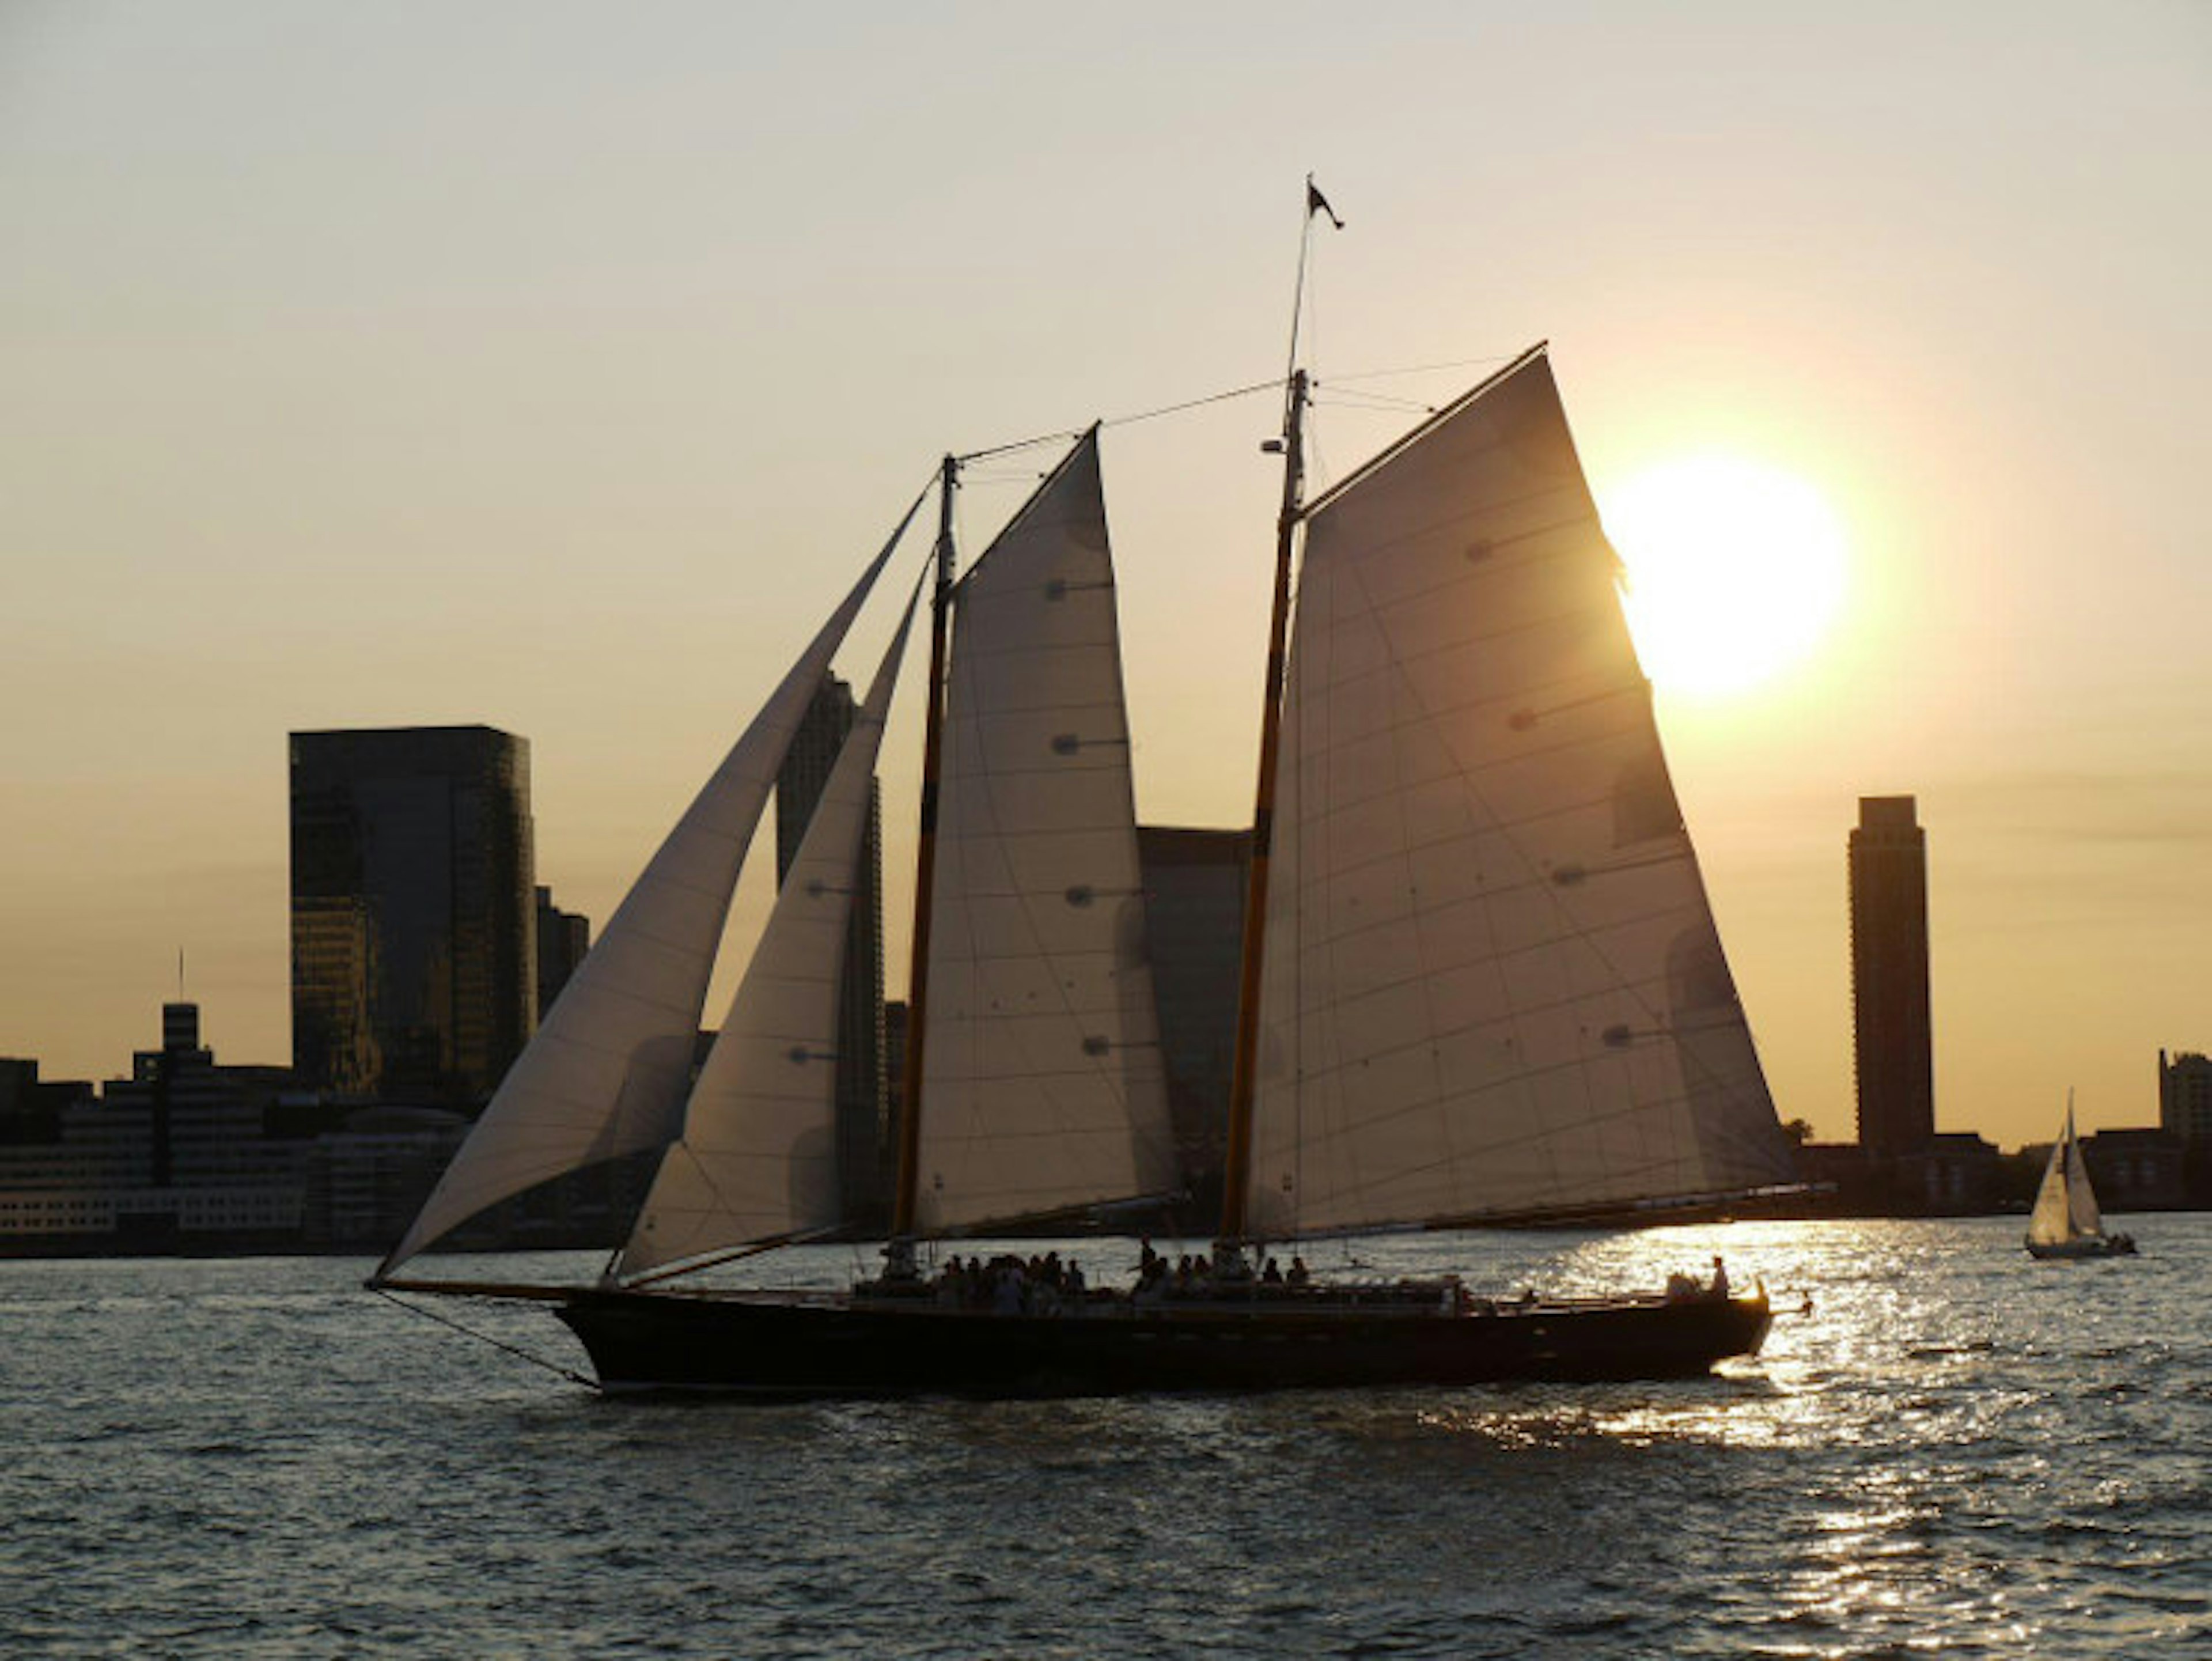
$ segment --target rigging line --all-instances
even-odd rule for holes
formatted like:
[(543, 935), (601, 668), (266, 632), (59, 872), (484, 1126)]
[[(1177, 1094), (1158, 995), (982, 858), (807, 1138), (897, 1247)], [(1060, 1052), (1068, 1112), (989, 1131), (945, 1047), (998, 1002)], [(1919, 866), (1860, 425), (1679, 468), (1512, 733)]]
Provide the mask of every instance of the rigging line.
[(1084, 429), (1060, 429), (1037, 435), (1021, 440), (956, 454), (954, 459), (963, 468), (975, 461), (1050, 443), (1071, 441), (1082, 437)]
[[(1286, 384), (1283, 378), (1277, 377), (1143, 411), (1102, 419), (1095, 424), (1103, 429), (1131, 424), (1280, 388)], [(1080, 439), (1085, 429), (1062, 429), (1040, 434), (1029, 438), (958, 454), (955, 459), (963, 465), (1042, 445)]]
[[(1281, 388), (1287, 384), (1287, 376), (1277, 376), (1223, 391), (1128, 414), (1103, 418), (1097, 424), (1103, 429), (1124, 426)], [(1332, 374), (1327, 380), (1330, 383), (1364, 380), (1513, 362), (1520, 354), (1502, 354), (1382, 370)], [(956, 459), (964, 464), (1053, 442), (1071, 441), (1083, 435), (1079, 429), (1060, 429), (957, 455)], [(1405, 408), (1433, 413), (1438, 406), (1407, 402)], [(1324, 383), (1316, 380), (1317, 389)]]
[[(1103, 429), (1129, 425), (1282, 388), (1286, 385), (1286, 378), (1279, 376), (1146, 410), (1103, 418), (1097, 424)], [(1072, 441), (1082, 437), (1081, 429), (1062, 429), (1041, 434), (1023, 440), (958, 454), (955, 458), (963, 465), (1049, 443)], [(1493, 356), (1408, 368), (1332, 375), (1328, 380), (1334, 383), (1425, 372), (1428, 370), (1512, 361), (1510, 356)], [(1396, 406), (1419, 412), (1433, 413), (1438, 406), (1405, 400)], [(1387, 395), (1363, 394), (1372, 399)]]
[(1019, 484), (1033, 489), (1048, 473), (1041, 473), (1033, 468), (1010, 468), (986, 471), (969, 468), (963, 471), (962, 482), (964, 486)]
[(1447, 362), (1380, 370), (1332, 374), (1329, 379), (1334, 381), (1364, 380), (1507, 362), (1510, 362), (1522, 354), (1515, 353), (1467, 358)]
[(597, 1392), (604, 1388), (597, 1380), (476, 1329), (428, 1307), (410, 1304), (384, 1287), (370, 1287), (369, 1291), (409, 1312), (433, 1321)]
[(1286, 383), (1279, 377), (1252, 383), (1226, 391), (1181, 401), (1151, 410), (1105, 419), (1098, 423), (1101, 427), (1115, 427), (1133, 423), (1280, 388)]
[(1315, 384), (1316, 395), (1310, 402), (1319, 405), (1373, 412), (1407, 412), (1430, 415), (1436, 415), (1440, 406), (1422, 401), (1361, 391), (1328, 391), (1325, 396), (1322, 382)]

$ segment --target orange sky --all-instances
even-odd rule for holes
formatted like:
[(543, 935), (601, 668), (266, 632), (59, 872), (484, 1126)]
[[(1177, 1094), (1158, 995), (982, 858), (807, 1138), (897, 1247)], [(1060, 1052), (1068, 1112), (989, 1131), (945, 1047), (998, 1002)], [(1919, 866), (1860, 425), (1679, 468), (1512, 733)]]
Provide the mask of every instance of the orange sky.
[[(1311, 314), (1320, 478), (1343, 472), (1412, 417), (1330, 404), (1330, 376), (1500, 356), (1547, 338), (1599, 501), (1644, 468), (1696, 450), (1737, 454), (1804, 478), (1833, 506), (1849, 545), (1847, 600), (1819, 651), (1753, 692), (1714, 703), (1660, 688), (1662, 728), (1780, 1110), (1843, 1138), (1852, 1125), (1843, 843), (1861, 794), (1917, 793), (1930, 839), (1938, 1123), (2014, 1144), (2048, 1135), (2074, 1086), (2085, 1128), (2152, 1121), (2159, 1047), (2212, 1047), (2212, 664), (2201, 644), (2212, 578), (2201, 544), (2212, 352), (2212, 13), (2190, 3), (1860, 8), (1809, 24), (1752, 4), (1674, 7), (1138, 7), (1079, 21), (1010, 8), (850, 9), (825, 20), (714, 4), (532, 7), (528, 31), (493, 6), (30, 3), (0, 18), (0, 1054), (38, 1056), (50, 1076), (116, 1074), (155, 1034), (180, 947), (218, 1052), (239, 1062), (288, 1056), (284, 733), (295, 727), (484, 721), (532, 741), (541, 880), (601, 919), (732, 732), (944, 451), (1149, 409), (1279, 373), (1302, 173), (1315, 168), (1350, 228), (1317, 245)], [(1273, 495), (1265, 399), (1107, 431), (1104, 462), (1122, 578), (1141, 808), (1157, 819), (1228, 824), (1246, 815)], [(975, 479), (963, 515), (978, 538), (1022, 491), (1011, 467)], [(1476, 366), (1352, 386), (1434, 399), (1481, 373)]]

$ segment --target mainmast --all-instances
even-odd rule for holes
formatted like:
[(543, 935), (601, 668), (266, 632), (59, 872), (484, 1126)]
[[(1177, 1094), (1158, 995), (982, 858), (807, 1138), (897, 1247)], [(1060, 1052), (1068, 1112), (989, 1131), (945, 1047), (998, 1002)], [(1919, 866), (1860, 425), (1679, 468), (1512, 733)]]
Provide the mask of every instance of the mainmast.
[(1292, 322), (1282, 435), (1266, 447), (1283, 453), (1284, 468), (1248, 885), (1243, 922), (1238, 1006), (1221, 1214), (1217, 1249), (1238, 1247), (1246, 1237), (1264, 940), (1270, 870), (1291, 579), (1297, 532), (1303, 517), (1303, 424), (1308, 390), (1307, 374), (1297, 367), (1298, 328), (1313, 215), (1325, 212), (1339, 229), (1342, 224), (1309, 176)]
[(1274, 583), (1267, 661), (1260, 751), (1243, 933), (1238, 1005), (1219, 1240), (1225, 1246), (1244, 1239), (1260, 1013), (1260, 989), (1270, 868), (1291, 584), (1303, 481), (1302, 432), (1308, 378), (1303, 370), (1293, 370), (1290, 379), (1281, 443), (1285, 459), (1282, 502), (1279, 516)]
[(915, 920), (912, 933), (906, 1049), (899, 1116), (899, 1156), (891, 1220), (888, 1275), (911, 1274), (919, 1174), (921, 1085), (927, 1031), (927, 995), (946, 661), (953, 585), (954, 552), (953, 515), (959, 460), (949, 453), (943, 460), (940, 476), (940, 523), (937, 550), (937, 575), (933, 594), (932, 626), (918, 844)]

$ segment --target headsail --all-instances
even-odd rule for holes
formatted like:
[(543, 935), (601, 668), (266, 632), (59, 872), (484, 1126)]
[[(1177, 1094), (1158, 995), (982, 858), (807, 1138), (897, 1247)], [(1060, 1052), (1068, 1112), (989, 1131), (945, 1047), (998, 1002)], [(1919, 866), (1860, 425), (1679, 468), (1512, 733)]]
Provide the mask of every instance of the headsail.
[(930, 1031), (924, 1063), (916, 1219), (924, 1232), (966, 1226), (1163, 1191), (1172, 1179), (1172, 1151), (1145, 930), (1114, 582), (1094, 431), (1084, 438), (958, 586), (948, 684), (929, 972)]
[(379, 1279), (492, 1205), (566, 1172), (668, 1142), (676, 1133), (708, 982), (742, 861), (808, 701), (916, 510), (921, 498), (784, 678), (648, 863), (521, 1056), (517, 1059), (407, 1233), (378, 1270)]
[(880, 742), (912, 616), (912, 601), (841, 751), (712, 1050), (691, 1091), (681, 1136), (670, 1146), (615, 1274), (624, 1280), (750, 1243), (827, 1229), (841, 1220), (836, 1129), (840, 977)]
[(2094, 1196), (2075, 1129), (2070, 1100), (2063, 1135), (2053, 1147), (2030, 1215), (2027, 1237), (2032, 1244), (2050, 1246), (2102, 1235), (2101, 1213)]
[(1327, 496), (1310, 510), (1285, 704), (1248, 1217), (1255, 1235), (1515, 1216), (1758, 1189), (1794, 1175), (1684, 829), (1617, 593), (1617, 563), (1600, 526), (1541, 350), (1503, 372)]

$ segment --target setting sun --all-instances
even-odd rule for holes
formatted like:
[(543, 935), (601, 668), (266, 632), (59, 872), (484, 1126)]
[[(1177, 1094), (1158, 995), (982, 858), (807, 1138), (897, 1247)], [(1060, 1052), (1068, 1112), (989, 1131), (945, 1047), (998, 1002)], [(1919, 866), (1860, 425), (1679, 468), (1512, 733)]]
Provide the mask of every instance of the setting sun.
[(1816, 647), (1840, 606), (1846, 580), (1845, 540), (1839, 521), (1817, 490), (1800, 478), (1734, 455), (1705, 452), (1656, 464), (1603, 493), (1602, 519), (1626, 569), (1626, 606), (1640, 659), (1660, 689), (1701, 697), (1725, 697), (1756, 686), (1803, 660)]

